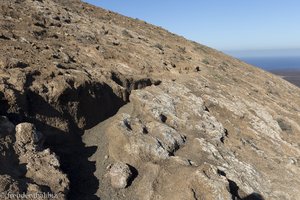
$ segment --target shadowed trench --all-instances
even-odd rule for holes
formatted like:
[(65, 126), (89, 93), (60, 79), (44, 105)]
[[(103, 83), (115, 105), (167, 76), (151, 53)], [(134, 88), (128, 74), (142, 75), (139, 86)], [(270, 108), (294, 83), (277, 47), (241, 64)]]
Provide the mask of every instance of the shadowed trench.
[[(66, 89), (58, 98), (57, 102), (51, 104), (38, 94), (28, 89), (24, 94), (20, 93), (16, 95), (17, 101), (21, 107), (17, 113), (9, 110), (10, 106), (7, 100), (1, 94), (1, 101), (2, 105), (0, 110), (0, 114), (6, 116), (15, 124), (23, 122), (29, 122), (35, 124), (38, 130), (44, 133), (46, 137), (45, 147), (49, 148), (59, 156), (62, 171), (67, 174), (70, 181), (70, 189), (68, 193), (68, 199), (74, 200), (90, 199), (88, 200), (99, 199), (95, 194), (99, 186), (99, 181), (94, 175), (96, 168), (96, 163), (87, 159), (96, 152), (97, 147), (85, 147), (81, 137), (85, 130), (91, 128), (101, 122), (114, 115), (126, 102), (124, 101), (114, 93), (111, 87), (106, 84), (100, 83), (85, 83), (79, 87)], [(63, 129), (56, 125), (67, 124)]]
[[(97, 146), (89, 147), (85, 147), (81, 137), (85, 130), (93, 127), (99, 123), (114, 115), (126, 102), (113, 93), (112, 89), (107, 85), (89, 85), (88, 88), (83, 88), (76, 91), (69, 91), (59, 99), (61, 105), (65, 106), (73, 102), (78, 102), (77, 113), (72, 112), (65, 108), (64, 117), (69, 122), (69, 133), (60, 133), (49, 137), (49, 147), (61, 158), (61, 168), (68, 176), (70, 180), (70, 190), (68, 194), (68, 199), (80, 200), (84, 199), (95, 200), (100, 198), (95, 195), (99, 187), (99, 180), (93, 175), (96, 170), (96, 162), (89, 161), (89, 157), (93, 155), (97, 150)], [(80, 116), (84, 118), (85, 122), (83, 126), (78, 125), (80, 120), (74, 120), (74, 115)]]
[[(0, 102), (1, 100), (0, 114), (6, 116), (15, 124), (26, 122), (32, 123), (46, 136), (45, 147), (49, 148), (59, 156), (62, 171), (67, 174), (70, 181), (70, 189), (68, 193), (68, 199), (75, 200), (82, 200), (86, 199), (91, 200), (96, 200), (100, 198), (95, 195), (99, 187), (99, 181), (94, 175), (96, 168), (96, 163), (88, 160), (97, 150), (97, 146), (86, 147), (82, 140), (82, 136), (86, 129), (90, 129), (105, 120), (117, 113), (117, 111), (129, 101), (129, 96), (132, 89), (141, 89), (153, 84), (158, 85), (160, 82), (153, 83), (147, 79), (143, 80), (128, 80), (124, 78), (128, 82), (123, 86), (128, 94), (125, 99), (122, 94), (118, 96), (109, 85), (105, 83), (93, 82), (88, 81), (75, 88), (74, 83), (70, 82), (68, 87), (58, 96), (54, 102), (49, 103), (46, 98), (28, 88), (23, 93), (15, 91), (16, 99), (17, 104), (11, 105), (1, 92), (0, 95)], [(18, 109), (10, 109), (14, 106), (18, 106)], [(19, 112), (11, 112), (11, 110), (15, 111)]]

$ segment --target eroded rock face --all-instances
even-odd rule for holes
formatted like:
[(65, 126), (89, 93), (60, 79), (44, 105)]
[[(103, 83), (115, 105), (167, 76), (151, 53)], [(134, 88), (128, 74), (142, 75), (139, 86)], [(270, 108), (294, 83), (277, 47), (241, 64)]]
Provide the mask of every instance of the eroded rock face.
[[(224, 141), (227, 136), (226, 130), (223, 126), (207, 109), (202, 98), (195, 95), (188, 88), (183, 85), (172, 82), (164, 82), (159, 86), (152, 86), (140, 91), (134, 91), (131, 95), (132, 110), (127, 112), (131, 114), (123, 113), (117, 114), (108, 126), (106, 131), (109, 145), (109, 155), (114, 159), (130, 163), (134, 166), (139, 165), (141, 169), (148, 162), (160, 162), (164, 163), (159, 168), (157, 176), (153, 181), (164, 183), (174, 180), (169, 194), (167, 191), (168, 186), (160, 185), (162, 191), (149, 188), (151, 195), (147, 197), (139, 197), (142, 199), (181, 199), (191, 195), (197, 198), (212, 199), (230, 199), (232, 195), (237, 198), (243, 197), (256, 191), (261, 192), (267, 189), (267, 181), (253, 166), (241, 161), (224, 145)], [(137, 180), (136, 187), (132, 189), (138, 194), (141, 180)], [(148, 171), (145, 171), (140, 175), (144, 178), (153, 174)], [(188, 192), (183, 191), (183, 184), (188, 185), (184, 187)], [(177, 176), (185, 179), (180, 181)], [(176, 169), (176, 165), (182, 170)], [(163, 121), (161, 115), (165, 116)], [(235, 190), (230, 188), (235, 186)], [(163, 176), (159, 175), (161, 172)]]
[[(26, 148), (31, 148), (33, 149), (28, 149), (28, 151), (37, 150), (40, 146), (44, 145), (42, 143), (43, 137), (41, 133), (36, 131), (36, 129), (34, 125), (29, 123), (21, 123), (16, 126), (16, 149), (20, 150), (20, 152), (26, 149), (27, 150)], [(25, 153), (27, 152), (23, 152), (21, 153)]]
[[(137, 168), (138, 176), (133, 181), (132, 185), (125, 191), (120, 193), (127, 195), (138, 194), (133, 199), (270, 199), (297, 199), (297, 191), (298, 180), (293, 178), (298, 172), (296, 158), (299, 153), (299, 149), (284, 140), (282, 136), (283, 132), (276, 120), (277, 116), (271, 114), (267, 105), (263, 106), (256, 100), (250, 102), (248, 98), (240, 98), (235, 105), (222, 104), (226, 94), (211, 94), (211, 89), (203, 87), (197, 88), (193, 86), (201, 83), (196, 77), (192, 82), (183, 79), (176, 82), (165, 80), (158, 86), (152, 86), (139, 90), (133, 91), (130, 96), (130, 103), (117, 114), (103, 125), (102, 131), (106, 133), (108, 160), (128, 163)], [(282, 174), (287, 173), (288, 179), (296, 181), (288, 185), (292, 193), (282, 187), (278, 187), (276, 180), (283, 179)], [(106, 196), (113, 195), (112, 191), (100, 187), (99, 195)], [(93, 138), (98, 132), (96, 128), (88, 138)], [(284, 152), (278, 149), (279, 146), (289, 151)], [(94, 144), (101, 144), (100, 140), (89, 143)], [(101, 163), (101, 158), (95, 158), (96, 162)], [(248, 128), (242, 130), (241, 125)], [(271, 159), (275, 154), (278, 158)], [(208, 104), (207, 97), (212, 103)], [(255, 139), (256, 136), (264, 140)], [(244, 130), (248, 133), (240, 132)], [(101, 170), (97, 170), (100, 175)], [(272, 172), (278, 170), (276, 174)]]
[[(5, 148), (1, 148), (1, 172), (5, 174), (0, 176), (0, 188), (2, 196), (6, 198), (17, 198), (16, 195), (23, 195), (25, 199), (25, 196), (30, 199), (30, 195), (35, 195), (40, 194), (39, 198), (50, 199), (54, 197), (58, 199), (65, 199), (69, 188), (69, 181), (67, 177), (60, 169), (60, 164), (57, 156), (48, 149), (43, 149), (43, 137), (42, 133), (38, 132), (33, 124), (27, 123), (23, 123), (19, 124), (15, 127), (7, 118), (1, 116), (1, 120), (0, 129), (3, 134), (1, 136), (1, 145), (5, 145)], [(15, 196), (5, 196), (10, 194)], [(2, 136), (6, 134), (6, 138)]]
[(122, 200), (201, 199), (263, 199), (286, 200), (299, 199), (300, 125), (300, 90), (282, 79), (209, 48), (177, 36), (167, 31), (138, 20), (134, 20), (75, 0), (0, 1), (0, 116), (0, 138), (0, 191), (5, 192), (33, 194), (40, 192), (48, 192), (55, 195), (60, 199), (118, 199)]

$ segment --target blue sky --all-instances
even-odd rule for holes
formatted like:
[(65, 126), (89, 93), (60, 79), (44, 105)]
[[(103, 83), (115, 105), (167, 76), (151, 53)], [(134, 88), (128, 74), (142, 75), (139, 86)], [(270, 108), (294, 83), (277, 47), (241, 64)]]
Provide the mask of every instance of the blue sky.
[(198, 0), (151, 0), (146, 1), (136, 0), (84, 0), (87, 2), (119, 13), (130, 17), (142, 19), (152, 24), (160, 26), (170, 31), (200, 43), (223, 51), (238, 50), (268, 50), (279, 49), (283, 50), (288, 49), (300, 49), (300, 1), (296, 0)]

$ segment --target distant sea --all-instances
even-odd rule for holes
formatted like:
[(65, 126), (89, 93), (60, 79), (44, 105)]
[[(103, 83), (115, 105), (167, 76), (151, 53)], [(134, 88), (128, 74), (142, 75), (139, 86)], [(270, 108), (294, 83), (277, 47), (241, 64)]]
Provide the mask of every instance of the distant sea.
[(284, 56), (286, 57), (277, 56), (275, 57), (270, 56), (266, 57), (240, 57), (239, 59), (247, 63), (261, 68), (267, 71), (269, 71), (280, 76), (281, 76), (288, 81), (300, 87), (300, 56)]
[(300, 72), (300, 56), (286, 57), (281, 57), (275, 56), (277, 57), (244, 57), (238, 58), (241, 60), (252, 65), (259, 67), (268, 71), (281, 70), (299, 70)]

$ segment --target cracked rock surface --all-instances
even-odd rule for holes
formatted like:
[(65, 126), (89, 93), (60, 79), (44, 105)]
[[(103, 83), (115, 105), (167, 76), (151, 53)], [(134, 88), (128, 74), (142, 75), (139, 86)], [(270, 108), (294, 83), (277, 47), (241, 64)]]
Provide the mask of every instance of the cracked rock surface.
[(0, 193), (26, 194), (47, 193), (55, 195), (58, 199), (85, 200), (128, 200), (177, 200), (230, 200), (234, 199), (247, 200), (295, 200), (300, 199), (300, 141), (300, 89), (279, 77), (247, 64), (210, 48), (185, 39), (160, 28), (139, 20), (128, 18), (106, 10), (89, 5), (78, 0), (13, 0), (0, 2), (0, 165)]
[[(5, 117), (1, 117), (0, 127), (1, 129), (1, 141), (6, 141), (0, 145), (4, 144), (6, 148), (1, 148), (1, 171), (3, 174), (0, 179), (1, 184), (0, 186), (3, 197), (6, 199), (5, 193), (17, 194), (43, 193), (52, 194), (57, 199), (65, 199), (66, 195), (69, 190), (69, 181), (66, 175), (60, 169), (60, 165), (59, 160), (55, 154), (48, 149), (44, 149), (42, 145), (42, 133), (36, 131), (35, 126), (29, 123), (23, 123), (19, 124), (13, 129), (14, 125)], [(45, 199), (51, 199), (50, 197)]]

